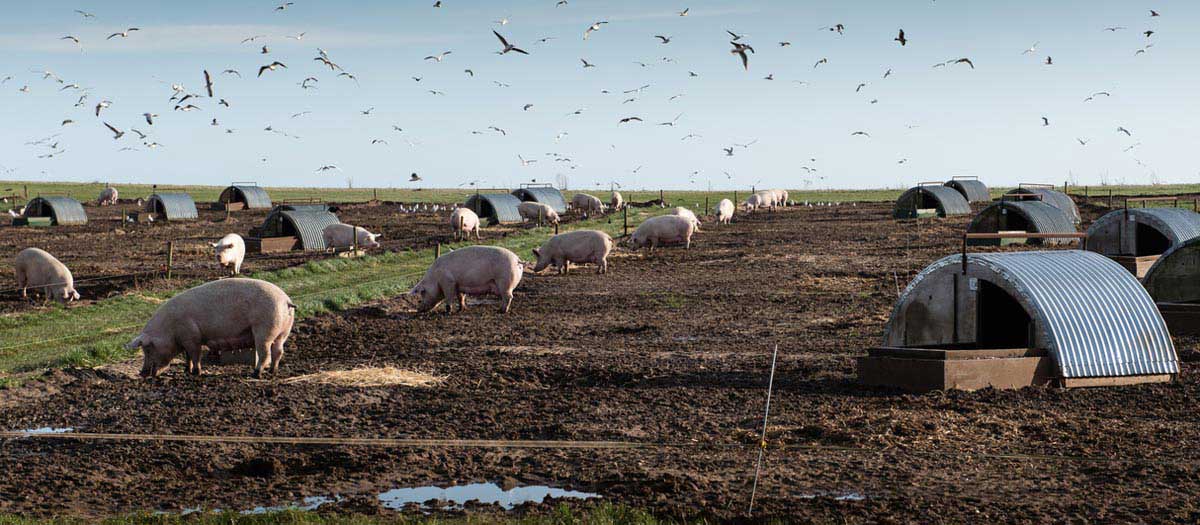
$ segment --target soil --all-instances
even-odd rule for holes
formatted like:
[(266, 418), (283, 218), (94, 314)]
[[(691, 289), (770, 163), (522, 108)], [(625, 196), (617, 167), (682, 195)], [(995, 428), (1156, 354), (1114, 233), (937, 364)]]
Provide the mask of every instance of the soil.
[[(267, 445), (13, 439), (0, 441), (0, 513), (99, 516), (139, 511), (203, 508), (239, 509), (296, 503), (306, 496), (342, 496), (341, 502), (321, 507), (320, 512), (387, 513), (374, 495), (393, 488), (490, 482), (506, 485), (545, 485), (597, 493), (606, 501), (644, 508), (664, 516), (752, 522), (769, 517), (798, 521), (868, 523), (1195, 522), (1200, 519), (1200, 427), (1196, 340), (1176, 340), (1185, 371), (1177, 383), (1094, 389), (1035, 388), (913, 394), (856, 385), (853, 359), (879, 343), (898, 288), (933, 260), (956, 252), (968, 218), (893, 221), (888, 206), (859, 204), (740, 215), (731, 226), (705, 224), (690, 250), (667, 248), (648, 256), (618, 250), (603, 277), (584, 265), (565, 275), (527, 275), (518, 288), (511, 313), (500, 314), (494, 301), (474, 301), (463, 314), (416, 314), (400, 299), (298, 322), (277, 379), (250, 380), (248, 366), (209, 366), (201, 377), (188, 376), (180, 364), (153, 381), (133, 378), (137, 364), (50, 372), (42, 383), (0, 392), (0, 399), (37, 391), (0, 411), (0, 430), (66, 426), (84, 432), (397, 438), (626, 441), (663, 445), (639, 449), (380, 448), (324, 445)], [(303, 374), (384, 364), (448, 377), (442, 386), (358, 388), (279, 382)], [(772, 347), (780, 348), (766, 452), (753, 518), (746, 517), (757, 455)], [(519, 506), (515, 513), (543, 511), (548, 504)]]

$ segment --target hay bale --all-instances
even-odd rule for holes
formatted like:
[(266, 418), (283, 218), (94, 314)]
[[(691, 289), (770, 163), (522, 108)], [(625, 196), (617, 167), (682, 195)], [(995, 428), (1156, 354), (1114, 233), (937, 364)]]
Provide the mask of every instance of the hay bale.
[(439, 376), (417, 371), (404, 370), (392, 367), (381, 368), (359, 368), (348, 370), (322, 372), (289, 378), (281, 381), (286, 384), (297, 383), (305, 383), (364, 388), (391, 386), (426, 387), (440, 386), (447, 380), (448, 376)]

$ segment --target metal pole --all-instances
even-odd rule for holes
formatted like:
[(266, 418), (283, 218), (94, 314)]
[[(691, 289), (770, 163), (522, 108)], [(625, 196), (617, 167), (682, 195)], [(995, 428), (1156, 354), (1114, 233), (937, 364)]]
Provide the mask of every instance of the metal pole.
[(166, 278), (169, 280), (172, 279), (173, 262), (174, 248), (174, 241), (168, 241)]
[(628, 237), (628, 220), (627, 213), (628, 207), (622, 207), (623, 217), (623, 223), (624, 235)]
[(558, 223), (554, 223), (554, 232), (556, 236), (559, 234), (559, 225)]
[(357, 228), (355, 225), (352, 229), (353, 238), (352, 245), (352, 257), (358, 255), (358, 241)]
[(760, 439), (760, 446), (750, 500), (748, 514), (753, 514), (754, 502), (759, 478), (766, 448), (766, 438), (770, 405), (773, 388), (773, 381), (775, 373), (778, 350), (778, 344), (775, 344), (772, 358), (765, 411), (764, 416), (762, 431)]

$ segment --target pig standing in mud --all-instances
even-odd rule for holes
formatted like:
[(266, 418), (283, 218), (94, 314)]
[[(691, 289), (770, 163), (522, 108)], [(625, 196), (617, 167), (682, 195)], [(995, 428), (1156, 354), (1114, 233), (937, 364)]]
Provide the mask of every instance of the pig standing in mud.
[(420, 313), (432, 310), (441, 302), (446, 301), (447, 313), (453, 313), (453, 303), (458, 302), (460, 312), (465, 310), (465, 296), (493, 294), (501, 298), (501, 312), (508, 313), (513, 297), (513, 291), (521, 280), (523, 269), (519, 258), (510, 250), (492, 246), (471, 246), (456, 250), (437, 258), (420, 281), (414, 287), (406, 297), (413, 302)]
[(624, 204), (623, 198), (620, 192), (616, 191), (612, 191), (610, 198), (610, 208), (614, 211), (620, 211)]
[(142, 348), (144, 356), (141, 377), (154, 377), (169, 367), (171, 360), (181, 353), (185, 354), (190, 374), (201, 374), (202, 346), (216, 352), (255, 348), (254, 378), (260, 378), (265, 367), (274, 374), (283, 356), (284, 345), (293, 327), (295, 306), (284, 291), (275, 285), (264, 281), (244, 278), (230, 278), (206, 283), (181, 293), (165, 302), (157, 309), (140, 334), (125, 346), (128, 350)]
[(116, 188), (109, 186), (100, 191), (97, 203), (100, 206), (116, 205), (118, 201), (118, 192)]
[(53, 299), (61, 303), (77, 300), (81, 297), (73, 285), (73, 276), (69, 269), (57, 259), (46, 251), (36, 248), (27, 248), (18, 253), (14, 261), (14, 267), (18, 289), (20, 289), (22, 298), (27, 298), (27, 288), (39, 289), (46, 299)]
[(607, 273), (607, 258), (614, 245), (613, 239), (606, 233), (594, 230), (578, 230), (557, 235), (548, 240), (539, 248), (531, 250), (537, 259), (533, 272), (539, 272), (552, 264), (561, 275), (567, 273), (570, 263), (593, 263), (598, 265), (597, 274)]
[(602, 201), (598, 198), (588, 194), (582, 193), (578, 193), (573, 196), (571, 202), (572, 207), (579, 210), (584, 213), (602, 213), (605, 207)]
[(748, 211), (753, 211), (759, 208), (765, 207), (774, 210), (776, 203), (776, 197), (771, 191), (763, 190), (755, 193), (748, 197), (742, 206)]
[(544, 203), (532, 202), (522, 202), (518, 207), (518, 211), (523, 220), (530, 220), (535, 221), (539, 226), (543, 223), (558, 224), (560, 219), (556, 211), (550, 206)]
[(450, 216), (450, 223), (454, 232), (454, 240), (460, 240), (467, 239), (472, 231), (478, 241), (480, 237), (480, 220), (476, 213), (467, 208), (460, 207), (455, 209)]
[(715, 213), (718, 224), (729, 224), (733, 217), (735, 209), (733, 202), (729, 199), (722, 199), (718, 204), (716, 208)]
[(244, 260), (246, 249), (243, 238), (237, 234), (228, 234), (217, 242), (212, 244), (218, 262), (221, 267), (229, 269), (234, 276), (239, 275), (241, 266)]
[(683, 243), (686, 249), (690, 249), (690, 240), (694, 232), (694, 223), (686, 218), (675, 215), (662, 215), (648, 219), (641, 224), (630, 237), (629, 245), (636, 250), (645, 247), (649, 247), (649, 252), (653, 253), (654, 248), (666, 244)]
[(685, 207), (675, 207), (672, 212), (672, 215), (680, 216), (693, 222), (695, 232), (699, 232), (701, 223), (695, 213)]
[(328, 225), (323, 231), (323, 236), (326, 248), (353, 248), (355, 245), (355, 239), (357, 236), (357, 248), (362, 249), (377, 248), (381, 246), (376, 240), (382, 236), (379, 234), (374, 234), (361, 227), (357, 227), (342, 223)]

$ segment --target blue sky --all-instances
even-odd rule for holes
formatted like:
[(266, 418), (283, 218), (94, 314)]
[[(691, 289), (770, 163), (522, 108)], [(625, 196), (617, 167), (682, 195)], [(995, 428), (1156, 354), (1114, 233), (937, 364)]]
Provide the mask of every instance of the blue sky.
[[(1180, 1), (969, 2), (964, 0), (824, 2), (774, 1), (572, 1), (558, 8), (553, 0), (491, 1), (444, 0), (439, 10), (426, 0), (297, 0), (283, 12), (268, 0), (213, 0), (202, 2), (46, 0), (32, 8), (10, 9), (0, 24), (0, 48), (7, 50), (0, 72), (0, 106), (7, 125), (0, 129), (0, 179), (222, 184), (237, 180), (273, 185), (410, 187), (409, 173), (420, 173), (425, 187), (452, 187), (473, 181), (492, 188), (565, 175), (573, 189), (617, 182), (629, 188), (834, 187), (895, 187), (973, 174), (991, 184), (1077, 181), (1081, 184), (1200, 181), (1194, 154), (1200, 110), (1195, 91), (1200, 45), (1194, 37), (1200, 3)], [(214, 74), (216, 97), (230, 101), (229, 109), (203, 96), (192, 113), (172, 111), (172, 83), (202, 94), (204, 68)], [(747, 73), (732, 54), (726, 28), (742, 34), (756, 50)], [(339, 78), (314, 59), (319, 46), (359, 82)], [(495, 28), (532, 55), (496, 55)], [(149, 134), (143, 142), (132, 131), (116, 142), (101, 122)], [(275, 59), (289, 66), (255, 79), (257, 68)], [(934, 63), (969, 56), (976, 66), (931, 67)], [(55, 135), (60, 153), (27, 142)], [(72, 82), (87, 90), (85, 106), (73, 107), (82, 91), (59, 88)], [(610, 22), (584, 41), (583, 30), (597, 19)], [(142, 28), (125, 39), (105, 37), (128, 26)], [(113, 101), (98, 119), (93, 109), (100, 100)], [(903, 47), (892, 41), (900, 27), (910, 41)], [(315, 90), (298, 87), (309, 76), (320, 79)], [(844, 23), (844, 36), (817, 28)], [(145, 111), (161, 115), (151, 127), (141, 119)], [(441, 64), (422, 58), (451, 50)], [(493, 125), (508, 132), (472, 134)], [(60, 36), (78, 36), (84, 51)], [(48, 69), (65, 82), (41, 78)], [(655, 126), (682, 114), (675, 126)], [(1083, 102), (1099, 90), (1112, 95)], [(634, 115), (645, 122), (617, 124)], [(242, 78), (218, 73), (232, 67)], [(539, 161), (523, 167), (517, 156)], [(97, 15), (84, 20), (75, 8)], [(550, 152), (572, 160), (556, 163)], [(665, 46), (653, 36), (673, 37)], [(580, 57), (598, 67), (583, 69)], [(1021, 55), (1036, 42), (1037, 53)]]

